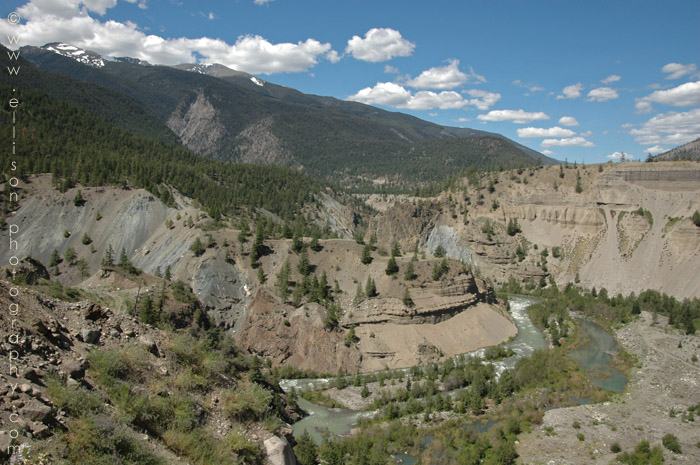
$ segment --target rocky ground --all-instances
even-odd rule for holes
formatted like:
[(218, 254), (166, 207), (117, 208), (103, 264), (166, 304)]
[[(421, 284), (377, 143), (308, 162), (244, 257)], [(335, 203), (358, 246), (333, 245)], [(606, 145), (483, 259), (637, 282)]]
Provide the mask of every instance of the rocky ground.
[[(635, 356), (639, 362), (631, 369), (629, 383), (624, 393), (603, 404), (589, 405), (551, 410), (545, 413), (543, 423), (521, 438), (518, 447), (521, 464), (609, 464), (617, 455), (611, 452), (611, 445), (617, 441), (623, 451), (631, 451), (638, 442), (646, 438), (652, 446), (661, 444), (662, 437), (669, 433), (677, 436), (683, 453), (677, 454), (663, 448), (666, 462), (700, 464), (700, 419), (691, 420), (687, 414), (687, 408), (700, 402), (700, 362), (692, 361), (692, 356), (700, 354), (700, 337), (686, 335), (668, 326), (666, 317), (658, 317), (658, 323), (654, 325), (652, 315), (645, 312), (640, 319), (617, 331), (616, 337), (624, 349)], [(583, 435), (582, 441), (577, 435)]]

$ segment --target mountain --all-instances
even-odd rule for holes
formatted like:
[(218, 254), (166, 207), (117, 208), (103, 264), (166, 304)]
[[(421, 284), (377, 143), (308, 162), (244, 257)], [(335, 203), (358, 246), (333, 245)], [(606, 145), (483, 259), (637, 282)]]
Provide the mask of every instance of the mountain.
[(430, 182), (438, 181), (472, 166), (484, 168), (549, 163), (553, 160), (497, 134), (469, 129), (444, 127), (402, 113), (385, 111), (368, 105), (302, 93), (220, 65), (151, 66), (124, 60), (103, 60), (100, 66), (75, 59), (89, 53), (51, 45), (43, 48), (22, 47), (21, 55), (40, 69), (72, 77), (127, 94), (173, 132), (183, 145), (199, 155), (223, 160), (286, 165), (301, 169), (313, 176), (324, 177), (351, 188), (380, 191), (406, 189)]
[(688, 143), (653, 157), (654, 160), (700, 160), (700, 138)]

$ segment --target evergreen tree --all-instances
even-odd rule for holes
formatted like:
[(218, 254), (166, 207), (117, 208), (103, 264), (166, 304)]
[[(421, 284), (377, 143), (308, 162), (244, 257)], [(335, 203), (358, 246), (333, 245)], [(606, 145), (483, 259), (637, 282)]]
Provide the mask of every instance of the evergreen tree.
[(316, 465), (318, 461), (318, 447), (313, 440), (308, 432), (306, 430), (297, 440), (297, 444), (294, 448), (294, 452), (297, 459), (297, 463), (300, 465)]
[(577, 176), (576, 185), (575, 189), (576, 193), (582, 193), (581, 176), (577, 169)]
[(203, 255), (206, 250), (206, 249), (203, 243), (199, 237), (198, 236), (190, 247), (190, 249), (194, 254), (197, 257)]
[(369, 264), (372, 262), (372, 258), (370, 253), (371, 249), (371, 245), (367, 244), (363, 247), (361, 258), (361, 263), (364, 264)]
[(172, 277), (171, 272), (171, 266), (169, 265), (167, 265), (164, 274), (164, 279), (167, 281), (171, 281)]
[(86, 234), (88, 233), (84, 233), (84, 234), (81, 241), (83, 245), (88, 245), (92, 242), (91, 238)]
[(354, 305), (357, 305), (364, 297), (364, 292), (361, 284), (359, 283), (358, 283), (354, 299), (353, 300)]
[(389, 260), (386, 267), (385, 272), (388, 275), (392, 275), (396, 274), (399, 270), (399, 268), (394, 257), (392, 255)]
[(434, 252), (434, 256), (438, 258), (441, 258), (445, 256), (446, 252), (445, 248), (441, 245), (438, 245)]
[(76, 253), (75, 251), (72, 247), (68, 247), (70, 248), (67, 248), (64, 254), (64, 256), (69, 265), (73, 265), (76, 258)]
[(80, 190), (79, 189), (76, 195), (73, 200), (75, 206), (83, 206), (85, 203), (85, 199), (83, 198)]
[(55, 248), (51, 256), (49, 266), (53, 267), (58, 265), (62, 260), (57, 250)]
[(407, 288), (406, 286), (404, 294), (402, 301), (403, 300), (404, 305), (409, 306), (407, 307), (412, 307), (414, 303), (411, 297), (408, 286)]
[(696, 210), (692, 216), (691, 219), (694, 224), (699, 227), (700, 227), (700, 211)]
[(300, 253), (304, 248), (304, 243), (302, 239), (299, 235), (295, 233), (292, 239), (292, 250), (297, 253)]
[(266, 278), (262, 267), (261, 265), (258, 269), (258, 271), (257, 276), (260, 284), (264, 284), (266, 280)]
[(159, 316), (158, 312), (153, 303), (151, 297), (147, 293), (142, 299), (140, 303), (139, 316), (139, 320), (146, 324), (153, 325), (157, 324), (159, 320)]
[(392, 249), (391, 254), (393, 257), (397, 257), (401, 256), (401, 251), (398, 242), (394, 242), (392, 246)]
[(285, 301), (288, 296), (289, 277), (290, 269), (289, 261), (285, 259), (285, 261), (277, 276), (276, 286), (282, 300)]
[(110, 266), (114, 266), (114, 251), (111, 245), (112, 244), (110, 244), (107, 249), (103, 258), (101, 264), (103, 267)]
[(315, 230), (312, 236), (312, 239), (309, 245), (309, 246), (314, 252), (318, 252), (322, 250), (322, 246), (320, 244), (319, 240), (320, 236), (318, 232), (318, 231)]
[(311, 271), (311, 266), (309, 260), (308, 254), (305, 248), (302, 250), (298, 265), (298, 269), (299, 273), (303, 276), (308, 276)]
[(118, 266), (125, 269), (129, 268), (131, 265), (131, 263), (126, 254), (125, 248), (122, 248), (120, 254), (119, 260), (118, 262)]
[(371, 277), (368, 277), (367, 280), (365, 288), (365, 292), (366, 296), (370, 298), (375, 297), (378, 295), (375, 282), (374, 281)]
[(410, 281), (416, 279), (416, 275), (414, 269), (413, 263), (411, 260), (408, 265), (405, 272), (404, 277), (405, 280)]
[(154, 276), (161, 278), (162, 276), (162, 272), (160, 266), (157, 266), (154, 272)]

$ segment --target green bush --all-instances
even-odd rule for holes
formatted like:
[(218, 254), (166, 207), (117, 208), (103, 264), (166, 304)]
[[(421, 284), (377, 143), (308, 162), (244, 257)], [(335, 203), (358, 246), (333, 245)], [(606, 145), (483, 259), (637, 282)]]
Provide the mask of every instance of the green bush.
[(679, 443), (677, 437), (670, 433), (665, 435), (662, 439), (662, 443), (664, 447), (673, 452), (681, 455), (681, 448)]
[(269, 413), (272, 394), (261, 386), (255, 383), (248, 382), (239, 384), (236, 389), (225, 392), (222, 397), (223, 409), (226, 414), (229, 418), (241, 421), (254, 421), (262, 419)]
[(617, 442), (613, 442), (610, 447), (610, 451), (613, 453), (617, 453), (621, 452), (621, 447), (619, 443)]

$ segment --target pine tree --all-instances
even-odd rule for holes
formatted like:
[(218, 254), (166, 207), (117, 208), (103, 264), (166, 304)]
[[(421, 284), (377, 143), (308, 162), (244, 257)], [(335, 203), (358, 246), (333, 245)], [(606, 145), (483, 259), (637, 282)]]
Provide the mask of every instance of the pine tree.
[(445, 256), (446, 252), (445, 248), (441, 245), (438, 245), (434, 252), (434, 256), (438, 258), (441, 258)]
[(120, 267), (126, 269), (130, 267), (131, 265), (130, 261), (127, 256), (125, 250), (125, 248), (122, 248), (120, 254), (118, 265)]
[(414, 268), (412, 260), (408, 265), (405, 272), (404, 279), (408, 281), (414, 280), (417, 277), (414, 271)]
[(172, 277), (171, 272), (171, 266), (169, 265), (167, 265), (164, 274), (164, 279), (167, 281), (171, 281)]
[(413, 301), (411, 297), (410, 292), (408, 287), (406, 287), (405, 290), (404, 295), (402, 300), (403, 300), (404, 305), (409, 306), (407, 307), (412, 307), (414, 302)]
[(372, 262), (372, 258), (370, 253), (371, 249), (371, 245), (367, 244), (363, 247), (361, 258), (361, 263), (365, 264), (369, 264)]
[(391, 254), (393, 257), (397, 257), (401, 256), (401, 251), (398, 242), (394, 242), (392, 246), (392, 249)]
[(258, 269), (258, 271), (257, 276), (260, 284), (264, 284), (266, 280), (266, 278), (262, 267), (261, 265)]
[(285, 261), (277, 276), (276, 286), (282, 300), (285, 301), (288, 296), (289, 277), (290, 269), (289, 261), (285, 259)]
[(354, 305), (357, 305), (364, 297), (364, 292), (361, 284), (359, 283), (358, 283), (354, 299), (353, 300)]
[(103, 258), (101, 264), (103, 267), (110, 266), (114, 266), (114, 251), (111, 245), (112, 244), (110, 244), (107, 249)]
[(320, 244), (319, 239), (319, 235), (318, 231), (314, 231), (311, 242), (310, 242), (309, 246), (314, 252), (318, 252), (321, 251), (323, 247)]
[(157, 266), (154, 272), (154, 276), (161, 278), (162, 276), (162, 272), (160, 266)]
[(374, 281), (371, 277), (368, 277), (367, 280), (365, 288), (365, 293), (367, 297), (375, 297), (378, 295), (377, 292), (376, 285)]
[(76, 195), (73, 200), (75, 206), (83, 206), (85, 203), (85, 199), (83, 198), (80, 190), (79, 189)]
[(206, 249), (203, 243), (199, 237), (197, 237), (194, 242), (190, 247), (190, 249), (194, 254), (197, 257), (203, 255), (206, 250)]
[(84, 233), (84, 234), (81, 241), (83, 245), (88, 245), (92, 242), (91, 238), (86, 234), (88, 233)]
[(305, 248), (302, 250), (298, 265), (298, 269), (299, 273), (303, 276), (307, 276), (310, 274), (311, 268), (308, 255)]
[(297, 463), (300, 465), (316, 465), (318, 461), (318, 447), (313, 440), (307, 430), (297, 439), (297, 444), (294, 448), (294, 453), (297, 459)]
[(385, 272), (388, 275), (392, 275), (396, 274), (399, 270), (399, 268), (394, 257), (392, 255), (389, 260), (386, 267)]
[(64, 254), (64, 256), (69, 265), (73, 265), (77, 255), (75, 251), (72, 247), (68, 247), (70, 248), (67, 248)]
[(52, 266), (57, 266), (62, 260), (57, 250), (55, 248), (51, 256), (49, 266), (54, 267)]

